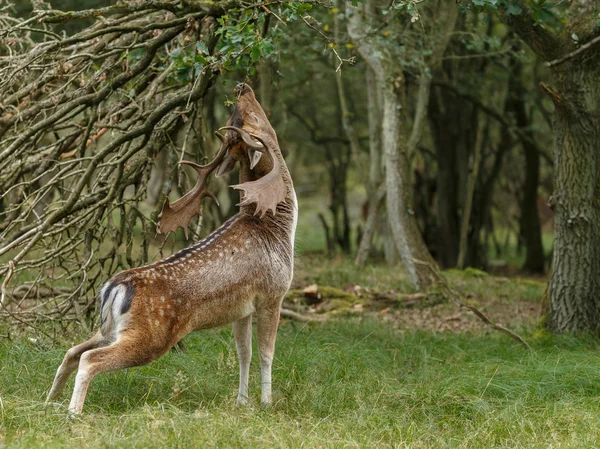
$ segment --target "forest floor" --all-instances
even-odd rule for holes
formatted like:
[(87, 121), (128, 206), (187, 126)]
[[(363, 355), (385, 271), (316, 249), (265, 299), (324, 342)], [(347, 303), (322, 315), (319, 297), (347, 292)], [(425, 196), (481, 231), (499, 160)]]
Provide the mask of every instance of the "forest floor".
[[(327, 313), (327, 322), (303, 323), (283, 319), (279, 332), (273, 375), (274, 405), (266, 410), (259, 405), (260, 389), (257, 349), (251, 369), (251, 405), (247, 408), (235, 407), (238, 373), (236, 353), (230, 327), (192, 334), (185, 339), (187, 353), (173, 351), (146, 367), (99, 375), (92, 383), (82, 417), (66, 420), (66, 407), (72, 387), (72, 378), (62, 402), (44, 406), (43, 402), (65, 350), (85, 335), (62, 336), (59, 345), (37, 335), (13, 334), (12, 341), (0, 337), (0, 447), (112, 447), (135, 448), (279, 447), (334, 448), (342, 447), (481, 448), (589, 448), (600, 446), (600, 343), (592, 339), (550, 336), (536, 329), (544, 287), (544, 280), (497, 277), (473, 270), (445, 272), (450, 285), (492, 318), (520, 333), (534, 349), (529, 352), (504, 335), (485, 327), (472, 315), (450, 303), (430, 304), (405, 300), (411, 293), (399, 268), (376, 265), (357, 270), (347, 259), (305, 255), (299, 258), (293, 287), (297, 292), (320, 290), (325, 294), (305, 310), (311, 314)], [(326, 286), (348, 294), (331, 300)]]

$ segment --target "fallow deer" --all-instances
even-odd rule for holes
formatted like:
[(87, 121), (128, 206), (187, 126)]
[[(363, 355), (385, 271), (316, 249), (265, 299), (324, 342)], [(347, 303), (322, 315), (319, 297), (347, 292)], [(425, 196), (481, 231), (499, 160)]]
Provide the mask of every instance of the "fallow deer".
[(249, 369), (252, 351), (252, 316), (256, 317), (261, 367), (261, 403), (271, 404), (271, 371), (282, 300), (290, 285), (293, 273), (294, 239), (297, 220), (297, 202), (292, 180), (279, 147), (276, 134), (250, 87), (242, 84), (237, 86), (238, 101), (228, 122), (219, 152), (210, 164), (201, 166), (185, 161), (196, 169), (200, 178), (192, 190), (171, 205), (166, 201), (159, 220), (159, 231), (167, 234), (181, 226), (187, 235), (187, 226), (191, 217), (200, 212), (200, 200), (206, 196), (215, 197), (206, 190), (207, 177), (214, 170), (220, 175), (234, 168), (237, 161), (240, 165), (240, 184), (231, 187), (242, 191), (239, 213), (203, 240), (167, 258), (146, 266), (118, 273), (102, 287), (100, 295), (101, 330), (89, 340), (68, 350), (58, 370), (47, 400), (51, 401), (59, 395), (72, 371), (78, 370), (69, 409), (71, 413), (81, 414), (90, 380), (98, 373), (147, 364), (165, 353), (191, 331), (232, 324), (240, 366), (238, 404), (247, 404)]

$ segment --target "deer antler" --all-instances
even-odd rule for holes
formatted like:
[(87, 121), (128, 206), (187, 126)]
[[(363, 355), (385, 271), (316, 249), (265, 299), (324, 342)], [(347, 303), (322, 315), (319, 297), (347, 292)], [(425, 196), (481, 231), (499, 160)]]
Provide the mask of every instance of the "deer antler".
[[(281, 174), (281, 165), (277, 158), (261, 138), (253, 134), (248, 133), (242, 129), (231, 126), (227, 126), (220, 129), (229, 129), (238, 133), (246, 145), (252, 149), (260, 152), (269, 154), (273, 162), (273, 168), (269, 173), (257, 180), (231, 186), (232, 188), (242, 191), (242, 197), (238, 206), (244, 206), (252, 203), (256, 203), (256, 209), (253, 215), (258, 215), (262, 218), (269, 209), (275, 216), (277, 205), (285, 200), (287, 190)], [(254, 157), (250, 157), (251, 164), (256, 164)]]
[(221, 147), (219, 152), (209, 164), (205, 165), (199, 165), (193, 162), (187, 161), (182, 161), (178, 163), (191, 166), (196, 170), (199, 176), (195, 186), (186, 194), (171, 205), (168, 196), (165, 200), (158, 222), (157, 232), (168, 235), (171, 231), (176, 232), (179, 227), (183, 227), (186, 240), (188, 237), (188, 225), (190, 220), (193, 216), (201, 214), (201, 200), (205, 197), (210, 197), (219, 205), (217, 198), (211, 192), (207, 191), (207, 179), (211, 172), (215, 170), (224, 159), (228, 146), (224, 144)]
[[(226, 129), (231, 130), (237, 132), (247, 146), (251, 148), (256, 150), (260, 150), (264, 151), (266, 147), (263, 143), (258, 137), (254, 136), (251, 137), (249, 133), (242, 129), (234, 126), (225, 126), (219, 129), (220, 130)], [(257, 142), (252, 139), (253, 137), (260, 141)]]

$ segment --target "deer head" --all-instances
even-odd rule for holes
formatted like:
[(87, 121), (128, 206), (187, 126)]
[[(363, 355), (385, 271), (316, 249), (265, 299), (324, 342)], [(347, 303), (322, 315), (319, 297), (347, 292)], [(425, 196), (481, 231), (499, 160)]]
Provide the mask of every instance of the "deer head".
[(166, 234), (176, 231), (178, 227), (182, 227), (187, 239), (189, 221), (195, 215), (201, 214), (201, 199), (209, 196), (218, 204), (216, 197), (207, 190), (207, 178), (214, 170), (218, 177), (232, 170), (238, 162), (249, 169), (250, 175), (243, 176), (249, 180), (230, 187), (242, 192), (239, 206), (247, 206), (256, 203), (254, 214), (262, 218), (269, 211), (275, 216), (278, 203), (284, 202), (289, 192), (284, 179), (289, 177), (277, 140), (276, 135), (262, 108), (256, 99), (251, 88), (245, 84), (240, 84), (235, 88), (238, 99), (232, 115), (225, 126), (219, 130), (226, 130), (226, 135), (216, 134), (221, 141), (221, 146), (215, 158), (208, 164), (203, 166), (187, 161), (180, 162), (191, 166), (198, 172), (198, 179), (193, 189), (171, 205), (168, 198), (165, 201), (162, 212), (159, 216), (158, 232)]

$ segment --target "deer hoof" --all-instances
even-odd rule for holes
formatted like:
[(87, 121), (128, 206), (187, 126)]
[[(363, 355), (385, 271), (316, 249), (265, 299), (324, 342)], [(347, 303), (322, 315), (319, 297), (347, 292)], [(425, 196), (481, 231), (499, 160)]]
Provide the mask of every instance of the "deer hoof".
[(248, 404), (248, 397), (240, 395), (238, 395), (237, 398), (236, 404), (239, 406), (247, 406)]

